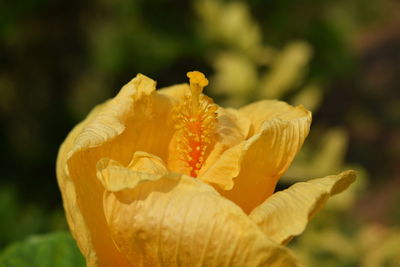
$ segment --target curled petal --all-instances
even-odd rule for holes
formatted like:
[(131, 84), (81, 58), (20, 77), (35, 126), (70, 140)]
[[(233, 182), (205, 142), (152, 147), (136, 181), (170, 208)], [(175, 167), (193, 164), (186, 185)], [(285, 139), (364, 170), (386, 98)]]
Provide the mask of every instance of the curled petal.
[[(308, 134), (311, 121), (311, 113), (300, 107), (292, 107), (285, 104), (285, 109), (281, 110), (282, 116), (272, 119), (265, 121), (260, 125), (256, 124), (253, 119), (253, 132), (256, 128), (256, 133), (248, 139), (225, 151), (217, 160), (200, 178), (207, 182), (216, 184), (223, 189), (218, 191), (224, 196), (238, 204), (247, 213), (260, 204), (269, 196), (273, 193), (276, 184), (280, 176), (286, 171), (293, 159), (300, 149), (305, 139)], [(283, 114), (291, 114), (289, 117)]]
[(104, 158), (98, 161), (97, 166), (97, 176), (104, 187), (107, 191), (116, 192), (128, 188), (133, 188), (140, 182), (158, 179), (168, 173), (168, 171), (161, 159), (148, 153), (139, 151), (135, 153), (132, 160), (127, 168), (118, 162), (107, 158)]
[[(102, 205), (104, 186), (96, 177), (96, 166), (98, 161), (103, 158), (108, 158), (118, 161), (124, 166), (128, 165), (135, 151), (145, 151), (165, 160), (168, 156), (168, 145), (174, 130), (171, 116), (172, 108), (176, 100), (168, 95), (178, 95), (181, 90), (187, 89), (183, 86), (174, 86), (165, 91), (155, 91), (155, 81), (139, 74), (138, 76), (122, 88), (119, 94), (105, 105), (90, 114), (88, 118), (71, 132), (60, 149), (57, 162), (57, 175), (70, 228), (90, 266), (127, 266), (128, 262), (123, 254), (116, 247), (111, 237), (106, 221)], [(142, 159), (140, 165), (148, 166), (145, 159)], [(98, 164), (116, 164), (104, 161)]]
[[(133, 187), (121, 188), (120, 192), (111, 192), (107, 191), (104, 195), (104, 210), (112, 237), (119, 250), (128, 258), (129, 262), (135, 266), (298, 266), (297, 261), (287, 249), (269, 240), (248, 217), (241, 209), (228, 200), (221, 197), (211, 186), (191, 177), (174, 174), (169, 174), (162, 177), (153, 174), (155, 179), (147, 179)], [(130, 179), (137, 179), (136, 172), (128, 169), (120, 174), (112, 174), (106, 171), (107, 167), (102, 171), (103, 175), (114, 175), (104, 179), (114, 180), (115, 175), (124, 175), (126, 180)]]
[(73, 147), (75, 138), (79, 135), (82, 130), (92, 118), (104, 108), (106, 104), (102, 104), (94, 108), (90, 113), (85, 120), (78, 124), (69, 134), (67, 138), (61, 146), (58, 155), (56, 168), (58, 183), (62, 194), (63, 204), (66, 214), (67, 221), (71, 229), (72, 234), (77, 242), (80, 249), (86, 258), (88, 266), (95, 266), (97, 263), (97, 257), (92, 243), (90, 231), (78, 204), (77, 199), (77, 194), (75, 185), (69, 175), (68, 167), (66, 169), (66, 164), (68, 157), (68, 153)]
[(272, 100), (263, 100), (248, 105), (243, 107), (239, 109), (239, 113), (241, 114), (250, 120), (252, 129), (251, 130), (250, 135), (253, 135), (260, 131), (263, 124), (266, 121), (276, 118), (288, 121), (298, 118), (303, 117), (309, 118), (311, 124), (311, 112), (310, 112), (301, 106), (292, 106), (282, 101)]
[(329, 197), (345, 190), (350, 184), (354, 182), (356, 176), (354, 171), (346, 171), (337, 175), (333, 175), (322, 178), (310, 180), (306, 182), (297, 183), (285, 190), (275, 193), (259, 206), (252, 211), (249, 216), (260, 228), (268, 237), (281, 244), (287, 244), (293, 237), (302, 233), (309, 221), (323, 206)]
[(247, 138), (250, 130), (250, 121), (236, 110), (232, 109), (226, 109), (220, 107), (218, 110), (218, 114), (217, 139), (204, 165), (201, 169), (199, 173), (199, 178), (204, 181), (219, 184), (219, 176), (214, 176), (207, 178), (203, 175), (208, 169), (212, 167), (222, 154), (228, 149), (240, 143)]

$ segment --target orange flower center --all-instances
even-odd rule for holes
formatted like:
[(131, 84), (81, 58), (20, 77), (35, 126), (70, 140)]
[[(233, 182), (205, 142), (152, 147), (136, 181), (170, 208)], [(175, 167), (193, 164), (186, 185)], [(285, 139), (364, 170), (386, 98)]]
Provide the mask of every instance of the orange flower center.
[(211, 98), (201, 94), (204, 87), (208, 85), (208, 81), (202, 73), (197, 71), (196, 71), (186, 73), (190, 81), (190, 95), (186, 95), (183, 103), (177, 110), (175, 119), (177, 135), (178, 145), (177, 149), (180, 154), (180, 158), (185, 162), (189, 170), (189, 174), (193, 177), (197, 177), (199, 171), (204, 163), (207, 150), (215, 138), (215, 129), (217, 120), (217, 116), (216, 112), (218, 108), (213, 102)]

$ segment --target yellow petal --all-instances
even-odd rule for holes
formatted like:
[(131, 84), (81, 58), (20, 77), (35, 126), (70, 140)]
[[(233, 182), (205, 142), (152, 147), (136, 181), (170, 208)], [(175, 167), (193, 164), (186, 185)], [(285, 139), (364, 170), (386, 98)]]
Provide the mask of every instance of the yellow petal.
[(166, 87), (157, 91), (160, 95), (168, 97), (168, 99), (174, 104), (172, 105), (176, 105), (181, 102), (184, 98), (185, 94), (190, 91), (189, 85), (185, 83), (181, 84), (173, 85), (172, 86)]
[(207, 182), (216, 184), (225, 190), (218, 190), (221, 194), (239, 205), (247, 213), (260, 204), (269, 196), (273, 193), (276, 183), (281, 175), (286, 171), (293, 159), (300, 149), (305, 139), (308, 134), (311, 121), (311, 113), (301, 107), (292, 107), (286, 103), (275, 101), (262, 101), (242, 108), (239, 112), (249, 118), (252, 123), (252, 127), (251, 132), (254, 134), (249, 139), (225, 151), (207, 171), (203, 175), (201, 179)]
[(235, 109), (227, 109), (219, 107), (218, 111), (217, 134), (218, 138), (213, 147), (204, 165), (200, 170), (198, 178), (206, 182), (211, 182), (216, 184), (220, 183), (216, 180), (220, 179), (216, 176), (210, 176), (210, 173), (205, 174), (210, 167), (212, 167), (224, 151), (240, 143), (247, 138), (250, 130), (250, 121), (242, 115)]
[(220, 108), (218, 111), (218, 124), (217, 129), (219, 138), (219, 142), (220, 142), (230, 147), (237, 144), (247, 138), (249, 134), (251, 125), (249, 120), (235, 109), (227, 108)]
[[(129, 185), (118, 192), (105, 192), (104, 197), (104, 207), (107, 220), (114, 241), (118, 248), (134, 266), (298, 266), (297, 262), (287, 249), (269, 240), (248, 217), (242, 210), (231, 202), (221, 197), (211, 186), (191, 177), (175, 174), (171, 174), (161, 177), (156, 174), (149, 174), (154, 175), (154, 179), (146, 179), (134, 186)], [(107, 167), (99, 172), (103, 175), (98, 179), (107, 179), (112, 182), (118, 179), (127, 180), (134, 180), (138, 178), (136, 171), (126, 169), (118, 174), (107, 171)], [(119, 179), (117, 175), (126, 176)]]
[(88, 117), (83, 124), (78, 125), (70, 134), (60, 149), (57, 166), (58, 179), (63, 196), (66, 212), (71, 230), (87, 260), (89, 266), (125, 266), (127, 262), (124, 256), (118, 250), (112, 240), (105, 218), (102, 206), (104, 187), (96, 177), (96, 163), (103, 158), (111, 158), (127, 166), (135, 151), (145, 151), (165, 160), (168, 156), (168, 144), (174, 130), (172, 122), (170, 118), (173, 105), (175, 100), (168, 96), (169, 92), (176, 95), (180, 87), (176, 87), (163, 93), (156, 92), (154, 81), (142, 75), (138, 76), (122, 88), (119, 94), (102, 108)]
[(249, 216), (260, 228), (266, 235), (275, 241), (282, 244), (287, 244), (293, 237), (302, 233), (311, 217), (315, 215), (323, 206), (329, 197), (345, 190), (350, 184), (354, 182), (356, 176), (354, 171), (347, 171), (337, 175), (328, 176), (324, 178), (315, 179), (304, 182), (297, 183), (285, 190), (275, 193), (259, 206), (253, 210)]
[(77, 194), (75, 185), (69, 176), (66, 164), (68, 157), (68, 152), (72, 149), (75, 139), (92, 118), (105, 107), (106, 103), (94, 108), (90, 113), (85, 120), (78, 124), (70, 133), (62, 145), (61, 145), (57, 160), (57, 165), (56, 167), (58, 183), (61, 190), (63, 201), (63, 205), (66, 213), (66, 217), (71, 230), (72, 234), (77, 242), (79, 247), (86, 259), (88, 266), (92, 266), (96, 265), (97, 259), (91, 239), (91, 235), (87, 225), (78, 205), (76, 194)]
[(146, 152), (141, 151), (136, 151), (131, 161), (128, 165), (128, 168), (135, 171), (139, 171), (154, 174), (158, 174), (163, 175), (167, 173), (168, 173), (167, 167), (165, 165), (162, 159)]
[[(168, 173), (168, 170), (160, 158), (145, 152), (138, 151), (134, 154), (133, 158), (127, 168), (118, 162), (107, 158), (104, 158), (98, 161), (97, 166), (97, 176), (106, 190), (113, 192), (120, 191), (127, 188), (133, 188), (140, 182), (151, 180), (156, 180)], [(129, 172), (133, 175), (126, 175), (125, 172)]]
[(248, 105), (243, 107), (238, 111), (252, 122), (252, 130), (250, 134), (252, 135), (260, 131), (261, 127), (264, 122), (275, 118), (279, 118), (283, 120), (291, 120), (302, 117), (306, 117), (310, 119), (311, 123), (311, 113), (307, 110), (301, 106), (294, 107), (284, 102), (275, 100), (263, 100)]

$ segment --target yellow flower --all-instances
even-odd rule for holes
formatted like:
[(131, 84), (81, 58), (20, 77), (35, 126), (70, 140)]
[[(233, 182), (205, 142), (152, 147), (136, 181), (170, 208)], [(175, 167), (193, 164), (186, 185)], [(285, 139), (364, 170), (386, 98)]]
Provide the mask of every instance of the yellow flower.
[(116, 97), (95, 108), (86, 119), (74, 128), (61, 146), (57, 162), (57, 175), (69, 226), (89, 266), (297, 266), (298, 262), (284, 244), (303, 231), (310, 217), (316, 213), (330, 196), (346, 189), (356, 178), (352, 171), (296, 184), (286, 190), (273, 194), (278, 179), (286, 170), (308, 134), (311, 121), (311, 113), (300, 106), (294, 107), (280, 101), (260, 101), (237, 110), (219, 107), (209, 98), (202, 94), (203, 87), (209, 83), (201, 72), (189, 72), (190, 85), (182, 84), (155, 91), (155, 81), (140, 74), (121, 89)]

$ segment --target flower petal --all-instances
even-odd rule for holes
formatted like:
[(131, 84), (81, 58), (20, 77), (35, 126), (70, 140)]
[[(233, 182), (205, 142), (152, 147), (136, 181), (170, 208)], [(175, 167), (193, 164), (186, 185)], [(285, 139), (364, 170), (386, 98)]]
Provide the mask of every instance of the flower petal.
[(81, 251), (85, 255), (88, 266), (92, 266), (96, 265), (97, 257), (92, 244), (90, 232), (77, 202), (76, 192), (76, 188), (69, 175), (66, 165), (68, 157), (68, 153), (72, 148), (76, 138), (82, 130), (93, 117), (105, 107), (106, 103), (94, 108), (90, 113), (85, 120), (78, 124), (70, 133), (62, 145), (61, 145), (57, 160), (57, 165), (56, 167), (58, 183), (62, 194), (64, 208), (66, 213), (66, 217), (72, 233)]
[[(140, 182), (151, 180), (156, 180), (168, 173), (168, 171), (161, 159), (145, 152), (137, 151), (134, 155), (132, 160), (126, 169), (120, 162), (106, 158), (103, 158), (97, 162), (97, 176), (104, 187), (107, 191), (116, 192), (129, 188), (133, 188)], [(125, 172), (130, 172), (132, 175), (125, 175)]]
[[(260, 204), (269, 196), (273, 193), (276, 183), (281, 175), (286, 171), (295, 156), (300, 149), (305, 139), (308, 134), (311, 121), (311, 113), (301, 107), (292, 107), (282, 102), (272, 101), (264, 101), (251, 105), (239, 111), (244, 114), (252, 121), (252, 130), (253, 135), (247, 140), (225, 151), (213, 165), (202, 175), (201, 179), (207, 182), (216, 184), (223, 189), (218, 191), (224, 196), (238, 204), (247, 213)], [(271, 103), (272, 108), (280, 109), (268, 112), (265, 105), (267, 103)], [(259, 112), (259, 118), (255, 115)]]
[(175, 101), (167, 94), (179, 91), (179, 86), (160, 94), (155, 91), (155, 81), (139, 74), (136, 78), (123, 87), (118, 95), (103, 107), (92, 114), (81, 124), (76, 127), (67, 138), (60, 149), (57, 166), (58, 179), (63, 196), (66, 212), (71, 230), (88, 262), (88, 266), (126, 266), (128, 263), (125, 258), (118, 250), (112, 240), (104, 215), (102, 204), (104, 187), (96, 177), (96, 163), (103, 158), (109, 158), (117, 161), (127, 166), (135, 151), (146, 151), (164, 160), (168, 157), (168, 144), (174, 130), (171, 119), (171, 112)]
[(250, 134), (252, 135), (259, 132), (264, 122), (275, 118), (279, 118), (283, 120), (291, 120), (302, 117), (309, 117), (311, 124), (311, 113), (307, 110), (301, 106), (294, 107), (282, 101), (272, 100), (263, 100), (245, 106), (238, 110), (240, 113), (251, 121), (252, 125), (252, 130)]
[[(287, 249), (269, 240), (248, 217), (242, 210), (231, 202), (223, 198), (210, 186), (196, 179), (184, 175), (170, 174), (161, 177), (153, 174), (155, 178), (143, 180), (134, 187), (129, 186), (118, 192), (105, 192), (104, 197), (104, 207), (107, 220), (114, 242), (131, 263), (137, 266), (298, 266), (296, 260)], [(118, 174), (109, 172), (105, 169), (99, 170), (105, 176), (112, 175), (112, 177), (98, 178), (111, 180), (118, 179), (116, 175), (125, 176), (124, 180), (137, 179), (137, 172), (128, 169)]]
[(281, 244), (287, 244), (293, 237), (302, 233), (311, 217), (315, 215), (323, 206), (329, 197), (345, 190), (350, 184), (354, 182), (356, 176), (354, 171), (346, 171), (338, 175), (334, 175), (295, 184), (286, 190), (275, 193), (262, 204), (253, 210), (249, 216), (260, 228), (266, 235)]
[(235, 109), (227, 108), (219, 108), (218, 113), (218, 122), (217, 131), (218, 129), (219, 142), (228, 146), (231, 147), (237, 144), (247, 138), (250, 130), (251, 125), (249, 120)]
[(218, 120), (217, 133), (218, 139), (215, 143), (212, 150), (207, 159), (205, 163), (201, 169), (198, 178), (206, 182), (218, 183), (217, 181), (213, 181), (213, 179), (220, 179), (215, 176), (206, 177), (202, 175), (206, 173), (209, 168), (212, 167), (224, 151), (240, 143), (247, 138), (248, 134), (250, 130), (250, 121), (242, 115), (235, 109), (228, 109), (219, 107), (218, 112)]

